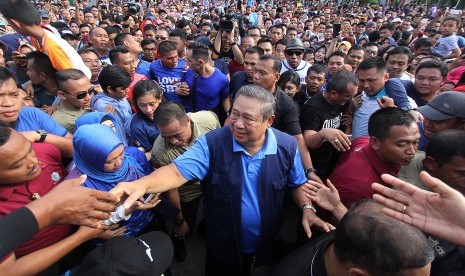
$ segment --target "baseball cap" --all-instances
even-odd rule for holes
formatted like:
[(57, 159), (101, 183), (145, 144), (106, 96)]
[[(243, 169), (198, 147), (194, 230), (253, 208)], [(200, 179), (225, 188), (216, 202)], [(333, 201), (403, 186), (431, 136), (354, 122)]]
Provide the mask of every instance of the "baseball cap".
[(77, 39), (78, 38), (71, 30), (67, 29), (62, 29), (58, 31), (60, 35), (62, 38), (68, 36), (69, 36), (73, 37)]
[(465, 93), (449, 91), (441, 93), (432, 100), (428, 104), (418, 108), (417, 109), (422, 115), (430, 120), (437, 121), (446, 120), (454, 118), (465, 118)]
[(137, 237), (118, 237), (112, 238), (107, 241), (101, 246), (90, 252), (84, 259), (81, 264), (76, 270), (76, 275), (93, 275), (97, 276), (116, 275), (148, 275), (162, 275), (167, 269), (171, 263), (173, 256), (173, 246), (169, 237), (165, 234), (161, 232), (151, 232)]
[(395, 23), (401, 23), (402, 21), (402, 19), (398, 18), (394, 18), (392, 22)]
[(200, 36), (202, 37), (198, 37), (195, 41), (195, 42), (204, 44), (205, 45), (209, 47), (211, 47), (213, 45), (211, 41), (208, 37), (204, 36)]
[(49, 13), (45, 10), (41, 9), (39, 10), (38, 11), (38, 12), (41, 18), (50, 18)]
[(303, 44), (300, 39), (295, 39), (289, 39), (287, 43), (286, 42), (286, 46), (285, 50), (305, 50), (305, 46), (304, 48)]

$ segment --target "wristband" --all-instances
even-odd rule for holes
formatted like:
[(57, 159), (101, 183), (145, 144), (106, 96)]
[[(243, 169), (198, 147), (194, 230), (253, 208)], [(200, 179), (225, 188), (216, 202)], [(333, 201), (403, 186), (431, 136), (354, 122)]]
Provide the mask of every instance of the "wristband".
[(311, 210), (315, 213), (317, 213), (317, 211), (314, 206), (309, 203), (307, 203), (302, 206), (302, 211), (307, 210), (305, 209), (309, 209)]

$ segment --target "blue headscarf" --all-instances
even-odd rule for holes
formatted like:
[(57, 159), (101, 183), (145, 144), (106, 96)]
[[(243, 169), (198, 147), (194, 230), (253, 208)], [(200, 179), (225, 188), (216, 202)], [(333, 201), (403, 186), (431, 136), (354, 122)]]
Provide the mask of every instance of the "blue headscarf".
[(101, 124), (105, 116), (109, 118), (113, 123), (115, 127), (117, 136), (118, 136), (123, 143), (125, 147), (128, 146), (124, 129), (120, 123), (111, 113), (99, 112), (89, 112), (91, 113), (86, 113), (80, 116), (76, 121), (75, 125), (76, 129), (84, 125), (95, 124)]
[(99, 124), (82, 125), (77, 129), (73, 137), (74, 157), (74, 161), (77, 169), (88, 176), (88, 181), (84, 184), (88, 187), (100, 190), (108, 190), (112, 188), (119, 182), (135, 180), (145, 175), (143, 168), (139, 164), (133, 156), (125, 152), (123, 161), (119, 170), (114, 172), (102, 172), (108, 156), (110, 153), (123, 144), (114, 131), (110, 127)]

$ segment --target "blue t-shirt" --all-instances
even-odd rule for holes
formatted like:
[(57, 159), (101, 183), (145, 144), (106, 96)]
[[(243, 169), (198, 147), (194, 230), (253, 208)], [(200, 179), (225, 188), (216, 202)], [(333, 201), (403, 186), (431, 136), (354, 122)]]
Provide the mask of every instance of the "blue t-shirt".
[(131, 139), (131, 145), (136, 145), (144, 148), (146, 152), (150, 152), (152, 148), (155, 141), (159, 135), (159, 131), (157, 127), (153, 121), (149, 121), (145, 116), (139, 113), (136, 113), (133, 118), (130, 125)]
[(41, 110), (37, 108), (33, 107), (23, 107), (20, 112), (18, 119), (16, 123), (16, 131), (30, 131), (43, 130), (47, 132), (55, 135), (64, 137), (68, 133), (66, 129), (54, 120), (47, 114)]
[[(273, 131), (269, 128), (266, 132), (265, 144), (254, 156), (250, 156), (241, 145), (236, 142), (233, 136), (233, 152), (241, 152), (242, 164), (242, 198), (241, 207), (242, 243), (243, 253), (252, 253), (256, 252), (259, 241), (260, 227), (260, 212), (258, 198), (258, 181), (261, 164), (266, 155), (277, 154), (277, 141)], [(179, 171), (186, 180), (203, 179), (207, 174), (210, 161), (210, 156), (206, 136), (202, 136), (195, 141), (194, 145), (183, 154), (173, 161)], [(294, 164), (290, 169), (288, 186), (293, 187), (297, 187), (306, 182), (306, 179), (298, 148), (297, 147), (294, 159)], [(204, 196), (213, 196), (207, 194)]]
[(185, 82), (185, 73), (184, 68), (186, 64), (184, 60), (178, 60), (178, 65), (174, 68), (167, 68), (162, 64), (160, 59), (155, 61), (151, 63), (150, 69), (151, 79), (157, 81), (163, 90), (166, 100), (176, 102), (182, 104), (186, 108), (189, 102), (189, 96), (180, 96), (175, 94), (175, 90), (181, 82)]
[[(217, 107), (221, 103), (219, 102), (229, 96), (229, 82), (226, 76), (220, 72), (216, 67), (213, 74), (206, 78), (205, 78), (198, 74), (197, 80), (196, 95), (197, 107), (196, 111), (205, 110), (211, 110)], [(192, 90), (193, 86), (194, 78), (194, 70), (188, 69), (186, 76), (186, 81), (190, 88)], [(193, 109), (193, 98), (191, 98), (189, 105), (186, 111), (191, 112), (195, 112)], [(192, 91), (191, 91), (190, 95), (193, 95)]]
[(228, 75), (229, 73), (229, 68), (227, 63), (222, 59), (218, 59), (214, 60), (214, 67), (220, 70), (224, 75)]
[(458, 44), (458, 40), (456, 35), (451, 35), (447, 37), (443, 37), (439, 38), (432, 50), (433, 53), (437, 53), (444, 56), (450, 55), (452, 52), (452, 50), (459, 48)]
[(135, 72), (141, 74), (145, 76), (149, 79), (151, 79), (150, 68), (150, 63), (146, 61), (142, 60), (140, 60), (140, 61), (136, 68)]

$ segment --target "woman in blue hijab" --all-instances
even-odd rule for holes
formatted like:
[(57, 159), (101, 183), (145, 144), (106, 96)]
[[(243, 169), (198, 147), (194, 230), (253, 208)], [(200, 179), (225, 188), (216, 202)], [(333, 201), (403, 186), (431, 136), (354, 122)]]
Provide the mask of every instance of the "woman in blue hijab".
[(112, 128), (123, 143), (126, 148), (128, 144), (122, 125), (119, 122), (111, 113), (99, 112), (91, 112), (82, 115), (76, 120), (75, 127), (77, 130), (81, 125), (98, 124), (103, 124), (108, 126)]
[[(84, 186), (102, 191), (108, 191), (115, 187), (119, 182), (124, 182), (136, 180), (151, 172), (143, 169), (146, 165), (139, 162), (148, 163), (143, 152), (137, 150), (130, 153), (126, 152), (123, 143), (113, 130), (108, 126), (100, 124), (79, 125), (73, 137), (74, 156), (75, 168), (70, 174), (70, 178), (74, 178), (86, 173), (87, 177)], [(126, 236), (135, 236), (142, 231), (147, 224), (153, 219), (153, 212), (150, 210), (141, 210), (139, 211), (134, 211), (131, 216), (126, 222)], [(138, 154), (142, 156), (133, 156)]]

